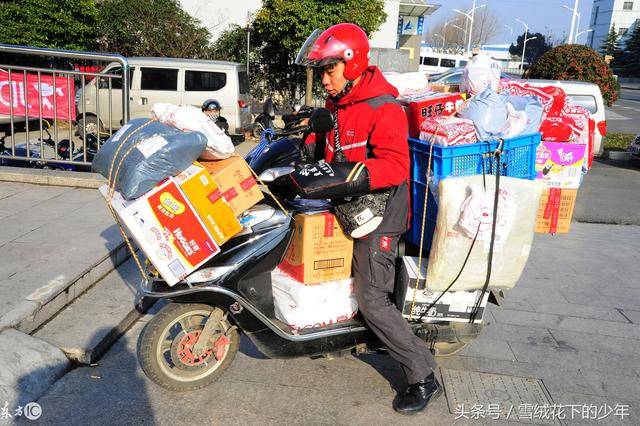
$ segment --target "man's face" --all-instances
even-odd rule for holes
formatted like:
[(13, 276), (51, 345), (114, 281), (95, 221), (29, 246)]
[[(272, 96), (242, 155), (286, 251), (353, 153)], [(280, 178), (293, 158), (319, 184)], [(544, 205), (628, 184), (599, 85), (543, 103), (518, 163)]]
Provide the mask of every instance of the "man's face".
[(343, 72), (345, 67), (345, 62), (338, 62), (324, 67), (323, 67), (321, 72), (322, 82), (325, 89), (330, 96), (336, 96), (342, 91), (348, 81), (344, 76)]

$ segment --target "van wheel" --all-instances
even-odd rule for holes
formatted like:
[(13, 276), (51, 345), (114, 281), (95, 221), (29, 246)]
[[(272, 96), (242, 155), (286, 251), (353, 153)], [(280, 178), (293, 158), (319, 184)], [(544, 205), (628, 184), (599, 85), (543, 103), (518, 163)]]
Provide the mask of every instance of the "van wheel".
[[(170, 303), (161, 309), (146, 325), (138, 341), (138, 358), (142, 369), (151, 380), (166, 389), (174, 391), (189, 391), (202, 388), (216, 381), (232, 363), (239, 348), (239, 336), (236, 328), (232, 327), (220, 309), (205, 304), (184, 304)], [(201, 353), (193, 353), (193, 347), (203, 329), (206, 322), (213, 315), (219, 319), (214, 326), (212, 335)]]
[(88, 115), (78, 120), (78, 126), (76, 131), (76, 135), (83, 139), (86, 132), (87, 135), (91, 134), (97, 137), (99, 133), (104, 133), (104, 127), (102, 122), (98, 121), (97, 117)]

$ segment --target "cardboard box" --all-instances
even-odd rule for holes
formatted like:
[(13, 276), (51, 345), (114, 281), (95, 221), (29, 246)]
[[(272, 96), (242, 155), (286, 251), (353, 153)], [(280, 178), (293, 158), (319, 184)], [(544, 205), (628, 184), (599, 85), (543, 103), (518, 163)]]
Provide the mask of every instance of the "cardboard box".
[(544, 182), (549, 188), (557, 188), (576, 189), (580, 186), (582, 179), (582, 169), (585, 162), (585, 155), (587, 150), (587, 146), (582, 144), (555, 142), (543, 142), (538, 146), (536, 158), (536, 179)]
[[(395, 290), (396, 304), (402, 311), (404, 317), (417, 320), (441, 294), (442, 296), (438, 301), (422, 318), (422, 322), (468, 322), (474, 306), (481, 294), (481, 290), (446, 292), (443, 296), (441, 292), (426, 290), (425, 280), (427, 267), (427, 259), (422, 259), (420, 279), (418, 280), (417, 266), (418, 258), (414, 257), (404, 256), (401, 268), (399, 281), (396, 286)], [(484, 295), (476, 316), (474, 323), (481, 323), (489, 295), (489, 290)], [(417, 283), (418, 290), (414, 291)]]
[(282, 262), (279, 266), (282, 271), (304, 284), (311, 284), (344, 279), (351, 277), (351, 266), (353, 254), (353, 240), (345, 235), (339, 223), (333, 214), (326, 212), (313, 214), (299, 214), (294, 217), (295, 227), (291, 242)]
[(196, 162), (174, 178), (200, 217), (218, 245), (221, 245), (243, 230), (243, 228), (231, 208), (222, 196), (218, 187), (214, 182), (208, 171), (200, 164)]
[(537, 214), (536, 233), (548, 233), (553, 234), (568, 233), (570, 230), (570, 226), (577, 196), (577, 189), (570, 189), (547, 188), (541, 197), (540, 204)]
[[(125, 200), (119, 193), (115, 193), (111, 203), (116, 213), (139, 247), (155, 267), (167, 284), (171, 286), (183, 279), (219, 252), (219, 247), (191, 204), (173, 179), (168, 179), (144, 195), (134, 200)], [(105, 184), (99, 190), (106, 197), (109, 188)]]
[(200, 162), (209, 172), (219, 189), (222, 196), (229, 204), (235, 215), (238, 216), (263, 199), (263, 195), (250, 168), (241, 156), (233, 156), (225, 160), (209, 161)]
[(430, 84), (430, 86), (431, 90), (442, 93), (451, 93), (460, 92), (460, 85), (458, 84), (447, 84), (433, 83), (435, 84)]
[(440, 116), (450, 116), (456, 113), (456, 109), (464, 100), (462, 94), (458, 93), (443, 94), (437, 93), (431, 97), (418, 101), (413, 101), (409, 103), (408, 113), (409, 129), (410, 137), (417, 138), (420, 136), (420, 128), (423, 122), (429, 118)]

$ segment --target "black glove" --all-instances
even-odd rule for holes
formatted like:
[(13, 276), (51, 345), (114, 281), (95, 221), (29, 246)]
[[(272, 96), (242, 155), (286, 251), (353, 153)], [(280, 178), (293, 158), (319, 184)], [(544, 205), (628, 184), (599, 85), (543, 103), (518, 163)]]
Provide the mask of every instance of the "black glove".
[(300, 169), (295, 171), (289, 175), (291, 181), (296, 191), (301, 197), (309, 199), (341, 198), (358, 196), (370, 193), (369, 180), (369, 173), (364, 163), (358, 162), (341, 162), (337, 163), (307, 164)]

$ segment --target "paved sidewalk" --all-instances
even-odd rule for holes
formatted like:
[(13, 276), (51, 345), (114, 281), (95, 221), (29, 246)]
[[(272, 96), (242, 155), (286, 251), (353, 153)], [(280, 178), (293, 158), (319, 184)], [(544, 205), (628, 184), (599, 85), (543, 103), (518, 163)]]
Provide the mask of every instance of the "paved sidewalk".
[(38, 312), (39, 308), (61, 292), (69, 282), (84, 273), (101, 259), (108, 257), (111, 252), (122, 243), (122, 238), (98, 190), (26, 184), (22, 183), (0, 182), (0, 219), (3, 223), (0, 233), (1, 260), (0, 265), (0, 328), (11, 326)]
[[(570, 234), (562, 236), (537, 236), (530, 261), (517, 287), (508, 294), (503, 307), (493, 307), (487, 318), (488, 324), (479, 338), (459, 355), (438, 361), (441, 368), (537, 378), (541, 379), (555, 404), (595, 405), (598, 409), (604, 406), (628, 405), (628, 416), (622, 418), (611, 415), (600, 424), (638, 424), (640, 419), (640, 301), (637, 260), (640, 249), (640, 227), (574, 223)], [(187, 417), (191, 423), (223, 424), (232, 421), (241, 424), (452, 424), (456, 416), (450, 413), (445, 397), (435, 401), (425, 414), (404, 418), (393, 412), (390, 405), (395, 393), (393, 387), (402, 384), (400, 369), (386, 355), (371, 355), (334, 360), (301, 358), (286, 360), (265, 359), (246, 339), (231, 367), (219, 381), (202, 392), (180, 393), (164, 391), (146, 378), (138, 366), (135, 347), (143, 322), (135, 325), (94, 368), (77, 368), (57, 382), (39, 402), (44, 410), (43, 420), (48, 424), (82, 423), (103, 424), (125, 423), (170, 424), (181, 422)], [(456, 424), (508, 423), (504, 421), (459, 419)], [(584, 423), (580, 414), (567, 424)], [(501, 403), (499, 396), (494, 396), (494, 403)]]

